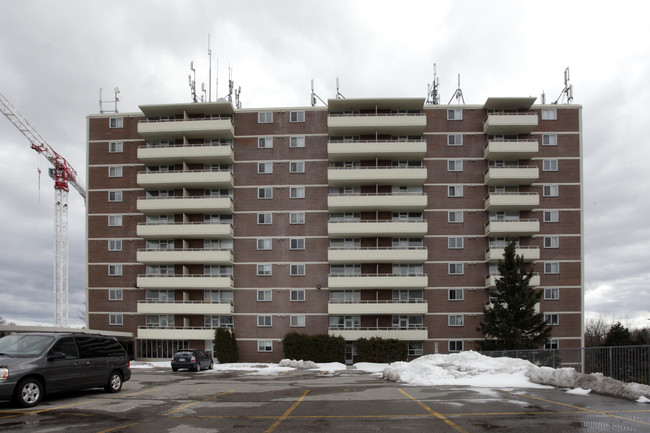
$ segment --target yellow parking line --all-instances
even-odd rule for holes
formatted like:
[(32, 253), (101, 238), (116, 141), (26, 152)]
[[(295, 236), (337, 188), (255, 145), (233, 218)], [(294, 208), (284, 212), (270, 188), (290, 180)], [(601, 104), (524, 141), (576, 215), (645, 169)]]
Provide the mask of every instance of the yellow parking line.
[(270, 433), (274, 431), (295, 409), (302, 401), (307, 395), (310, 391), (311, 390), (305, 390), (305, 391), (299, 399), (276, 421), (269, 429), (265, 430), (265, 432), (263, 433)]
[(115, 427), (99, 431), (99, 432), (96, 433), (105, 433), (109, 432), (123, 429), (129, 427), (139, 424), (140, 423), (130, 423), (132, 424), (122, 425), (124, 426)]
[(463, 433), (469, 433), (453, 422), (451, 421), (441, 414), (432, 409), (428, 406), (414, 397), (410, 395), (401, 389), (398, 389), (401, 393), (414, 401), (424, 409), (431, 414), (435, 416), (453, 428), (457, 431)]
[(162, 415), (168, 416), (174, 413), (206, 401), (217, 398), (226, 394), (234, 392), (234, 390), (230, 390), (213, 396), (211, 396), (196, 402), (190, 403), (165, 413)]

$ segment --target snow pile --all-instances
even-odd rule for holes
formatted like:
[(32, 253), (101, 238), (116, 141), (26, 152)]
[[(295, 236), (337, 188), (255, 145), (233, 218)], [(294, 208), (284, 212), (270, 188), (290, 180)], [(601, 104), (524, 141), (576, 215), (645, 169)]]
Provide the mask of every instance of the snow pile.
[(309, 361), (298, 360), (282, 359), (279, 364), (282, 367), (289, 367), (300, 370), (313, 369), (318, 368), (315, 362)]
[(381, 376), (384, 370), (390, 364), (382, 363), (359, 362), (359, 363), (354, 364), (353, 368), (356, 370), (367, 372), (372, 374)]

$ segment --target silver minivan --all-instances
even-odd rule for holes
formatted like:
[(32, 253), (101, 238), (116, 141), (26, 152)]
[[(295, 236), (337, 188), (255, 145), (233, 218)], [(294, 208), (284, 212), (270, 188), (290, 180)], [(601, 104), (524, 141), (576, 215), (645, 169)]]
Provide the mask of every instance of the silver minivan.
[(95, 387), (103, 387), (106, 392), (117, 392), (121, 390), (123, 382), (128, 381), (131, 375), (128, 357), (124, 349), (115, 338), (91, 334), (77, 333), (16, 333), (0, 338), (0, 400), (12, 400), (21, 407), (32, 407), (37, 405), (45, 394)]

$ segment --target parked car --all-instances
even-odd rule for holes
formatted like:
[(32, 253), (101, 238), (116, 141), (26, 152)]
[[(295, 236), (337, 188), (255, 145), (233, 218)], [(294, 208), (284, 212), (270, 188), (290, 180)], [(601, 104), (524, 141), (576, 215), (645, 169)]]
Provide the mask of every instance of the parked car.
[(184, 349), (176, 352), (171, 359), (171, 367), (173, 371), (177, 371), (182, 368), (186, 368), (192, 371), (199, 371), (203, 369), (213, 369), (214, 362), (211, 356), (202, 350), (196, 349)]
[(106, 392), (114, 393), (120, 391), (124, 382), (130, 380), (131, 374), (128, 356), (123, 348), (115, 338), (83, 333), (16, 333), (0, 338), (0, 400), (12, 400), (21, 407), (32, 407), (37, 405), (46, 394), (95, 387), (103, 387)]

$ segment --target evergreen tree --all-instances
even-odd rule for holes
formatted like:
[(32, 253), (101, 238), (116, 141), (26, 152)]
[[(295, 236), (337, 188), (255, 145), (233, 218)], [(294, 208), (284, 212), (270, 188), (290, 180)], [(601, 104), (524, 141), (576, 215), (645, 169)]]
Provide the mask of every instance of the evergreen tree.
[(634, 343), (631, 332), (628, 328), (623, 326), (619, 321), (611, 326), (606, 335), (604, 342), (604, 346), (622, 346), (633, 345)]
[(234, 332), (235, 331), (227, 328), (218, 328), (215, 330), (214, 345), (214, 349), (216, 357), (220, 363), (229, 363), (238, 362), (238, 347)]
[(511, 241), (504, 251), (504, 259), (499, 261), (497, 266), (500, 276), (496, 282), (496, 288), (491, 294), (491, 304), (484, 307), (484, 318), (477, 330), (481, 331), (484, 336), (485, 340), (476, 342), (482, 351), (499, 350), (535, 349), (544, 345), (549, 339), (551, 335), (551, 328), (546, 324), (543, 313), (536, 313), (535, 308), (543, 293), (528, 286), (533, 275), (532, 268), (527, 271), (523, 256), (515, 255), (515, 242)]

